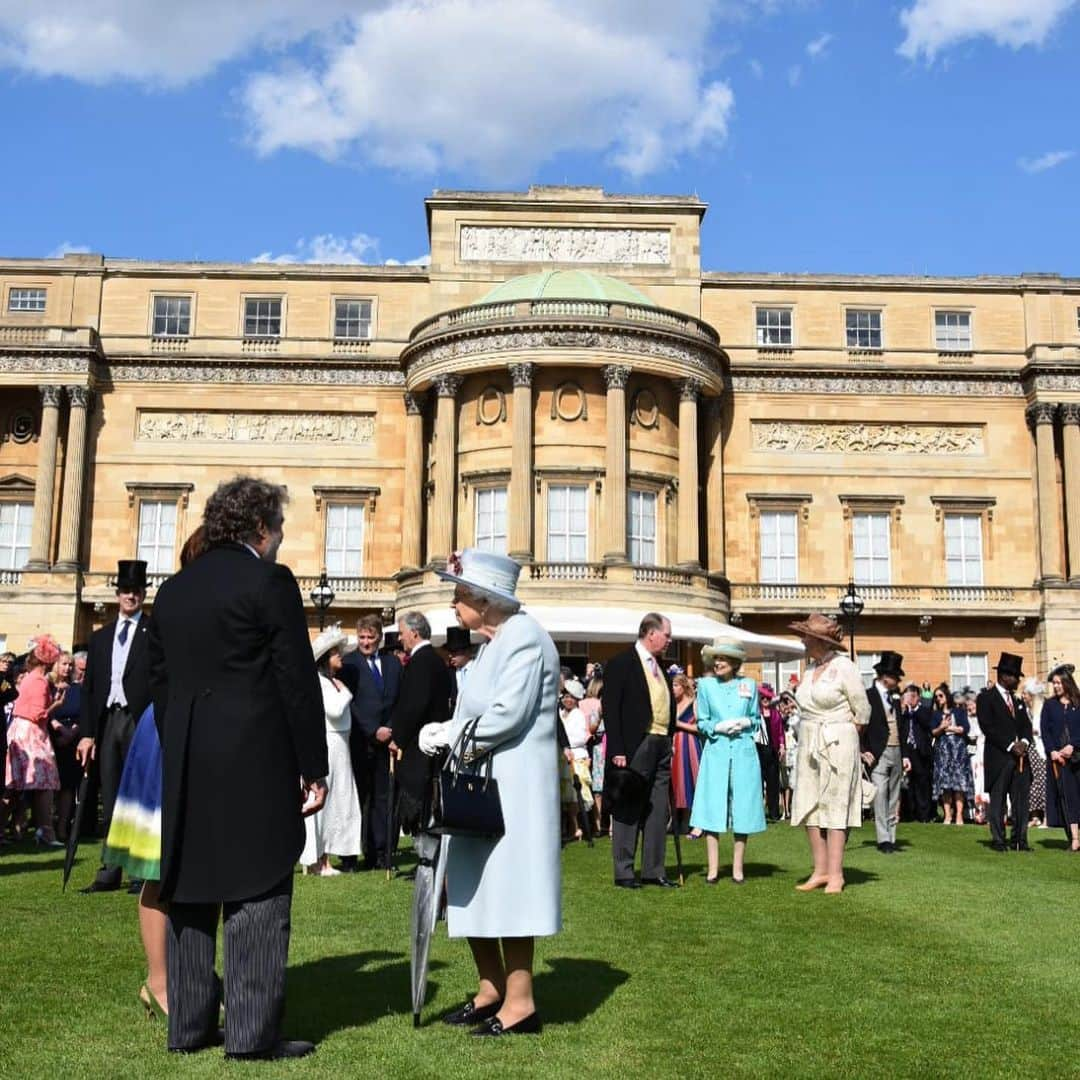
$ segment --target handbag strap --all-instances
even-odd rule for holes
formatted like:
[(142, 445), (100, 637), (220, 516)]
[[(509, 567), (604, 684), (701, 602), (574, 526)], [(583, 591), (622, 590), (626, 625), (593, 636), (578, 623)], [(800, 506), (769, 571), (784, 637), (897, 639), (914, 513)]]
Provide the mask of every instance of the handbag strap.
[(451, 749), (447, 762), (447, 769), (455, 779), (461, 774), (463, 765), (477, 763), (481, 758), (485, 759), (483, 769), (484, 789), (492, 776), (492, 748), (481, 750), (478, 746), (477, 731), (480, 717), (477, 717), (466, 722)]

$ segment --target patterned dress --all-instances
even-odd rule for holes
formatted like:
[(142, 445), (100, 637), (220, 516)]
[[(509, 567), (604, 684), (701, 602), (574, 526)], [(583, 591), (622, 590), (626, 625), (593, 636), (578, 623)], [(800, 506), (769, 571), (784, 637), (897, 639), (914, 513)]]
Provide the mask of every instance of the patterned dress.
[[(689, 810), (693, 804), (694, 793), (698, 778), (701, 758), (701, 740), (699, 736), (689, 732), (677, 729), (673, 738), (673, 749), (671, 779), (672, 806), (677, 810)], [(677, 718), (680, 723), (694, 723), (694, 701), (690, 700)]]
[(139, 721), (126, 757), (102, 860), (106, 866), (122, 868), (131, 879), (160, 881), (162, 780), (161, 748), (152, 705), (147, 707)]
[[(941, 734), (934, 743), (933, 757), (932, 794), (934, 799), (939, 799), (945, 791), (958, 792), (970, 801), (975, 795), (974, 781), (968, 749), (966, 734)], [(969, 726), (965, 709), (950, 710), (951, 724), (961, 726), (967, 733)], [(933, 726), (937, 727), (943, 722), (944, 714), (936, 711), (934, 715)]]
[(60, 783), (55, 754), (48, 732), (48, 709), (53, 699), (53, 687), (41, 669), (35, 668), (24, 675), (12, 708), (12, 718), (7, 731), (7, 749), (5, 769), (5, 785), (8, 789), (25, 791), (42, 790), (59, 790)]

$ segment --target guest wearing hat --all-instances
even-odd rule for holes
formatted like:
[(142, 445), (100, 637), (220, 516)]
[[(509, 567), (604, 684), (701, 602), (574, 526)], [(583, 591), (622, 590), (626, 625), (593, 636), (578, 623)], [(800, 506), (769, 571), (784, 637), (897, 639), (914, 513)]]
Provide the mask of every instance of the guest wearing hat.
[[(1015, 695), (1023, 674), (1021, 657), (1003, 651), (996, 667), (996, 682), (978, 695), (976, 709), (979, 726), (985, 737), (984, 776), (990, 795), (989, 819), (993, 850), (1001, 852), (1008, 850), (1030, 851), (1027, 835), (1031, 770), (1027, 758), (1033, 735), (1032, 725), (1023, 701)], [(1012, 808), (1012, 835), (1007, 845), (1005, 833), (1005, 798), (1010, 800)]]
[(457, 697), (470, 671), (475, 654), (475, 649), (471, 640), (471, 633), (463, 627), (453, 626), (447, 628), (445, 646), (451, 670), (451, 689), (450, 712), (452, 714), (456, 705)]
[(895, 843), (901, 785), (904, 769), (897, 688), (904, 675), (902, 654), (887, 649), (874, 667), (876, 679), (866, 692), (870, 708), (869, 722), (861, 734), (862, 763), (871, 771), (871, 780), (875, 787), (874, 812), (877, 847), (881, 853), (890, 854), (898, 850)]
[(593, 804), (590, 761), (587, 747), (591, 735), (588, 720), (580, 705), (585, 696), (585, 689), (577, 678), (572, 678), (565, 681), (560, 697), (560, 720), (566, 733), (570, 758), (561, 758), (560, 771), (563, 780), (561, 798), (565, 816), (564, 832), (567, 837), (578, 840), (583, 836), (578, 817), (578, 791), (580, 787), (582, 802), (587, 813), (591, 811)]
[(848, 829), (860, 826), (862, 818), (860, 735), (870, 716), (870, 705), (858, 668), (842, 650), (843, 631), (835, 619), (815, 613), (789, 626), (804, 642), (809, 663), (796, 693), (800, 719), (797, 773), (792, 803), (791, 825), (805, 826), (813, 860), (812, 876), (795, 888), (805, 892), (823, 887), (827, 893), (836, 894), (844, 889), (843, 860)]
[[(76, 753), (84, 769), (93, 761), (97, 762), (102, 805), (102, 835), (107, 838), (125, 760), (138, 722), (151, 700), (148, 646), (150, 620), (142, 611), (146, 590), (146, 562), (141, 560), (120, 560), (115, 584), (118, 610), (117, 617), (95, 631), (90, 640), (82, 696), (80, 726), (82, 735)], [(123, 873), (118, 867), (106, 867), (103, 861), (94, 882), (83, 891), (89, 893), (119, 889)]]
[(697, 724), (704, 743), (690, 822), (692, 827), (701, 830), (706, 836), (707, 884), (715, 885), (719, 878), (719, 834), (730, 830), (734, 836), (732, 882), (742, 884), (745, 879), (744, 859), (748, 835), (766, 830), (762, 789), (762, 776), (754, 735), (762, 722), (757, 684), (752, 679), (738, 675), (747, 653), (739, 643), (720, 639), (702, 649), (703, 671), (711, 673), (697, 681)]

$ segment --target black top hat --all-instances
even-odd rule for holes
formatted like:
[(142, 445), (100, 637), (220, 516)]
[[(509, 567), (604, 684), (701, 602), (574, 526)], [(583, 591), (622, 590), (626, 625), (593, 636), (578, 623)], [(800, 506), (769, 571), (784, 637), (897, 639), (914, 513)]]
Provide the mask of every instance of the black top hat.
[(899, 679), (903, 677), (905, 673), (902, 667), (903, 655), (894, 651), (887, 650), (882, 652), (880, 660), (873, 666), (876, 673), (880, 676), (888, 675)]
[(400, 634), (398, 630), (391, 629), (384, 632), (383, 639), (382, 651), (387, 652), (396, 650), (400, 645)]
[(468, 629), (457, 626), (451, 626), (447, 628), (445, 645), (448, 651), (458, 651), (469, 650), (472, 644), (471, 639), (471, 633)]
[(115, 586), (118, 591), (132, 591), (145, 592), (147, 587), (147, 580), (146, 576), (147, 564), (144, 560), (119, 560)]
[(1000, 674), (1013, 675), (1018, 678), (1023, 677), (1022, 664), (1022, 657), (1011, 653), (1003, 652), (1000, 656), (999, 661), (995, 669)]
[(604, 800), (611, 816), (617, 821), (624, 824), (636, 824), (640, 819), (648, 798), (649, 785), (647, 779), (641, 774), (630, 768), (617, 768), (609, 766), (604, 773)]

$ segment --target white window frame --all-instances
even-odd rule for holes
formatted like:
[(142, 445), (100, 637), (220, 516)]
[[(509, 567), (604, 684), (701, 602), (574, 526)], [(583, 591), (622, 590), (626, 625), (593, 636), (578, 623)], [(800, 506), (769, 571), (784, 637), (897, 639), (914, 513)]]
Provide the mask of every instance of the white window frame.
[(848, 349), (867, 351), (881, 351), (883, 347), (883, 311), (879, 308), (863, 308), (853, 307), (845, 309), (845, 342)]
[[(891, 585), (891, 514), (887, 511), (867, 511), (857, 510), (852, 512), (852, 557), (853, 579), (857, 585)], [(875, 526), (884, 522), (884, 538), (879, 535), (875, 541)], [(859, 555), (860, 543), (867, 554)]]
[[(176, 338), (185, 339), (191, 336), (194, 304), (191, 294), (176, 294), (156, 293), (151, 296), (151, 336), (155, 338)], [(163, 301), (166, 306), (166, 312), (160, 316), (164, 321), (165, 329), (158, 331), (158, 301)], [(168, 311), (168, 305), (186, 303), (187, 307), (186, 315), (182, 315)], [(181, 319), (186, 319), (187, 326), (186, 330), (179, 330)], [(177, 330), (168, 329), (171, 320), (176, 322)]]
[[(791, 348), (794, 344), (794, 309), (790, 306), (755, 305), (755, 340), (758, 348), (766, 349)], [(775, 322), (771, 316), (776, 316)], [(777, 340), (770, 340), (773, 336)]]
[[(657, 565), (659, 500), (658, 493), (654, 490), (630, 488), (628, 492), (627, 507), (627, 539), (630, 562), (636, 565)], [(652, 531), (650, 536), (644, 532), (645, 518), (641, 511), (641, 506), (650, 501), (652, 506), (651, 519)], [(646, 545), (651, 546), (651, 552), (644, 549)]]
[[(143, 498), (138, 501), (136, 548), (138, 558), (147, 562), (147, 574), (172, 574), (176, 569), (179, 509), (177, 500), (166, 498)], [(166, 509), (171, 510), (171, 537), (162, 538), (162, 517)], [(147, 523), (146, 518), (148, 509), (154, 519), (150, 524), (152, 535), (148, 536), (145, 531)]]
[[(22, 570), (29, 560), (33, 526), (33, 501), (5, 500), (0, 501), (0, 570)], [(10, 528), (11, 540), (7, 544), (2, 541), (4, 527)], [(25, 543), (19, 543), (20, 530), (25, 538)], [(19, 553), (25, 549), (25, 557), (20, 561)]]
[[(357, 341), (372, 340), (374, 333), (375, 303), (370, 297), (334, 297), (332, 315), (332, 335), (335, 341)], [(348, 315), (344, 316), (339, 315), (339, 311), (342, 305), (367, 305), (367, 319), (359, 317), (355, 319)], [(344, 323), (346, 330), (353, 321), (357, 324), (357, 329), (366, 328), (364, 333), (339, 333), (339, 324)]]
[[(935, 309), (933, 319), (934, 346), (938, 352), (971, 352), (973, 348), (973, 320), (971, 311), (958, 309)], [(961, 320), (966, 320), (966, 336), (960, 335)], [(944, 319), (944, 324), (938, 321)]]
[[(246, 339), (262, 339), (277, 340), (283, 336), (285, 321), (285, 301), (283, 296), (265, 295), (252, 295), (243, 297), (241, 327), (242, 337)], [(257, 329), (261, 320), (268, 323), (275, 318), (277, 319), (277, 332)], [(271, 305), (278, 304), (277, 315), (261, 313), (259, 306), (263, 304)], [(249, 316), (249, 305), (256, 305), (256, 314)], [(254, 320), (255, 330), (249, 330), (249, 319)]]
[[(946, 512), (943, 516), (946, 585), (955, 587), (982, 586), (984, 571), (983, 544), (983, 515), (975, 513)], [(950, 555), (950, 524), (953, 520), (960, 522), (959, 535), (959, 550), (957, 554)], [(954, 568), (959, 568), (958, 574), (954, 577)]]
[(865, 687), (869, 689), (878, 676), (873, 667), (881, 661), (881, 652), (868, 652), (856, 651), (856, 663)]
[(47, 298), (47, 288), (42, 286), (13, 286), (9, 288), (7, 310), (10, 314), (40, 314), (46, 312)]
[(474, 488), (474, 546), (478, 549), (505, 555), (508, 549), (508, 488), (505, 484)]
[(977, 691), (982, 690), (990, 680), (987, 653), (950, 653), (950, 687), (956, 692), (968, 686)]
[[(325, 521), (323, 551), (323, 563), (330, 577), (356, 578), (363, 577), (365, 540), (367, 531), (366, 504), (362, 502), (327, 500), (325, 507)], [(341, 543), (332, 546), (332, 529), (341, 529)], [(351, 545), (348, 538), (352, 529), (359, 529), (359, 542)], [(340, 524), (334, 524), (334, 519), (341, 514), (344, 519)]]
[[(799, 545), (799, 512), (795, 510), (762, 508), (759, 512), (759, 582), (770, 584), (798, 584)], [(789, 519), (793, 527), (792, 536), (793, 549), (789, 554), (784, 551), (785, 530), (780, 527)], [(777, 549), (772, 553), (766, 553), (766, 537), (771, 531)], [(775, 567), (767, 569), (768, 561), (775, 562)]]
[[(546, 532), (546, 545), (547, 561), (557, 563), (589, 563), (589, 485), (569, 482), (548, 483), (547, 493)], [(565, 514), (565, 522), (561, 530), (553, 531), (552, 522), (554, 515), (560, 513)], [(580, 512), (583, 517), (584, 530), (572, 528), (571, 514)], [(580, 507), (571, 507), (571, 499), (580, 502)], [(580, 548), (580, 555), (574, 552), (573, 547)], [(563, 545), (558, 553), (555, 548)]]
[(767, 661), (762, 664), (762, 681), (771, 685), (778, 694), (789, 689), (790, 676), (794, 674), (801, 679), (802, 671), (802, 661), (798, 659), (779, 661)]

